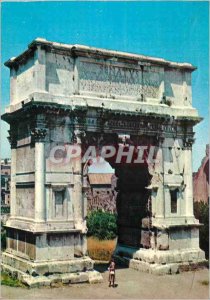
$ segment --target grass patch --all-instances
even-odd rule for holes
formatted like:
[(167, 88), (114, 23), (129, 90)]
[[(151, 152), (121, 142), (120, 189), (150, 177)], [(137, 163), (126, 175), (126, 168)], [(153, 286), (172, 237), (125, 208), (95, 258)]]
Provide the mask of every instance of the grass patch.
[(208, 286), (209, 284), (209, 280), (204, 280), (199, 282), (201, 283), (201, 284), (205, 286)]
[(11, 277), (7, 274), (5, 273), (1, 273), (1, 285), (4, 285), (14, 287), (23, 287), (24, 285), (17, 279), (15, 279)]
[(104, 261), (109, 261), (115, 249), (116, 245), (116, 239), (110, 240), (100, 240), (96, 238), (92, 237), (89, 237), (87, 240), (87, 245), (88, 253), (91, 258), (95, 260)]

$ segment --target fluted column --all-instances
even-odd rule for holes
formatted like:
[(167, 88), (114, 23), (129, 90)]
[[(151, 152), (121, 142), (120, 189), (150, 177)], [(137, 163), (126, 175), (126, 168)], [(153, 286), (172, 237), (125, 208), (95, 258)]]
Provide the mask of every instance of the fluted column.
[(35, 221), (40, 222), (44, 222), (46, 219), (46, 212), (45, 181), (45, 141), (46, 129), (43, 129), (37, 128), (33, 130), (32, 135), (34, 136), (35, 148)]
[[(74, 161), (74, 175), (73, 173), (74, 180), (73, 178), (74, 184), (74, 200), (73, 198), (74, 206), (74, 212), (75, 228), (79, 230), (83, 230), (84, 225), (83, 214), (83, 200), (82, 187), (83, 183), (82, 176), (82, 158), (81, 153)], [(77, 128), (74, 132), (74, 142), (79, 146), (77, 147), (81, 147), (82, 143), (81, 139), (82, 135), (82, 131), (78, 130)]]
[(194, 217), (193, 206), (193, 187), (192, 168), (192, 143), (188, 142), (183, 151), (184, 151), (184, 175), (185, 193), (185, 215), (188, 217)]

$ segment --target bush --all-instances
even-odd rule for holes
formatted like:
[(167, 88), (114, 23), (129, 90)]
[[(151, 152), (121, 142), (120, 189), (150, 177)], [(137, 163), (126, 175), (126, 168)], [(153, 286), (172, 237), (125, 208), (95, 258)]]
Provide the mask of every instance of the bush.
[(107, 240), (114, 239), (117, 235), (117, 218), (115, 214), (112, 214), (108, 212), (104, 212), (100, 210), (96, 210), (98, 211), (94, 211), (90, 212), (87, 218), (88, 236), (92, 236), (97, 238), (100, 240)]
[(1, 285), (4, 285), (14, 287), (23, 287), (24, 285), (17, 279), (15, 279), (9, 276), (9, 274), (3, 273), (1, 273)]
[(111, 258), (114, 251), (116, 247), (116, 239), (110, 240), (100, 240), (94, 237), (88, 237), (87, 242), (88, 255), (93, 259), (95, 260), (104, 261), (110, 261)]
[(208, 203), (200, 202), (195, 202), (194, 205), (194, 210), (195, 218), (199, 220), (199, 222), (203, 224), (203, 225), (200, 229), (200, 248), (205, 251), (207, 259), (209, 256), (209, 205)]

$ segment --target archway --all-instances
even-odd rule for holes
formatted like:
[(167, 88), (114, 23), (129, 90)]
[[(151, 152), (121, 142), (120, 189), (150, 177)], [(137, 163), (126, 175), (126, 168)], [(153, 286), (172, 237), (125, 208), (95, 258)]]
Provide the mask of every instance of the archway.
[(148, 203), (150, 192), (145, 188), (149, 185), (150, 179), (147, 167), (146, 165), (139, 166), (125, 165), (121, 165), (116, 168), (116, 174), (118, 178), (117, 187), (118, 192), (116, 204), (117, 205), (117, 209), (118, 239), (118, 243), (126, 246), (137, 247), (141, 247), (141, 231), (142, 219), (148, 216)]
[[(108, 134), (100, 135), (102, 134), (95, 135), (94, 139), (86, 132), (86, 143), (83, 144), (84, 147), (83, 152), (87, 151), (88, 147), (93, 147), (95, 150), (91, 153), (92, 156), (94, 151), (99, 160), (103, 147), (108, 144), (113, 146), (116, 150), (115, 154), (109, 158), (105, 158), (105, 160), (112, 168), (117, 178), (117, 181), (115, 189), (117, 191), (116, 206), (118, 233), (118, 245), (139, 248), (143, 246), (141, 242), (141, 235), (143, 219), (151, 216), (150, 198), (151, 192), (147, 187), (149, 186), (152, 177), (149, 172), (147, 159), (148, 157), (148, 149), (145, 149), (142, 154), (142, 158), (138, 163), (134, 163), (137, 159), (138, 155), (137, 147), (141, 145), (149, 145), (154, 144), (154, 138), (145, 136), (137, 137), (126, 137), (124, 141), (122, 141), (122, 135), (114, 134), (110, 135)], [(129, 151), (129, 146), (134, 147), (132, 158), (127, 160), (126, 152), (127, 154)], [(121, 159), (117, 158), (119, 149), (120, 147), (124, 149)]]

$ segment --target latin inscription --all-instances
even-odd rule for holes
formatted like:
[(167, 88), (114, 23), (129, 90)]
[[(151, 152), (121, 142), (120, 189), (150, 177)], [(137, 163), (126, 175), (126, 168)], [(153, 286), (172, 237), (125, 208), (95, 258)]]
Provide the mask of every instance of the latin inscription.
[(142, 96), (147, 97), (154, 98), (158, 98), (159, 94), (159, 89), (161, 82), (161, 77), (159, 72), (153, 67), (147, 67), (143, 69), (145, 70), (131, 68), (121, 67), (108, 64), (105, 63), (103, 64), (84, 62), (80, 62), (79, 69), (80, 86), (80, 90), (84, 91), (102, 93), (108, 96), (113, 95), (128, 96), (137, 97), (141, 98)]

